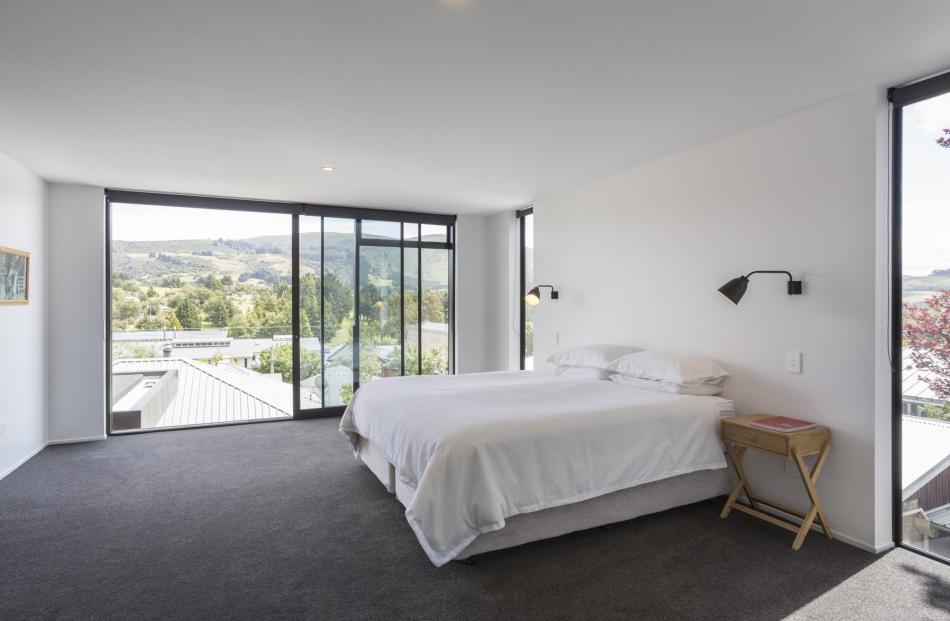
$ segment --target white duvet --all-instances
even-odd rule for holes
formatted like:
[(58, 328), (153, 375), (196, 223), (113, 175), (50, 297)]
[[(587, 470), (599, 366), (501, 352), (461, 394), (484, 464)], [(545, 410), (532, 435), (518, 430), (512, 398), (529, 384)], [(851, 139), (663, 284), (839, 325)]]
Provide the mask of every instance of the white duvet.
[(726, 466), (718, 436), (719, 417), (733, 408), (730, 401), (716, 397), (678, 395), (648, 391), (607, 381), (563, 378), (540, 370), (448, 376), (399, 377), (375, 380), (358, 389), (342, 418), (340, 428), (357, 448), (359, 435), (371, 441), (388, 457), (401, 481), (415, 490), (405, 515), (431, 561), (438, 567), (454, 558), (481, 534), (504, 528), (506, 517), (575, 502), (673, 476)]

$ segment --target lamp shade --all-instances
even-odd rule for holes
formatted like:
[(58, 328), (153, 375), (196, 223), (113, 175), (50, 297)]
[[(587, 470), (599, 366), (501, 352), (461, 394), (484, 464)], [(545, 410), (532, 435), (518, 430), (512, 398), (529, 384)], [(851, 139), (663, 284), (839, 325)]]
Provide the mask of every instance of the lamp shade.
[(740, 276), (729, 281), (719, 288), (718, 291), (728, 299), (735, 304), (738, 304), (746, 292), (749, 280), (746, 276)]
[(537, 306), (541, 300), (540, 291), (540, 287), (533, 287), (525, 296), (525, 302), (530, 306)]

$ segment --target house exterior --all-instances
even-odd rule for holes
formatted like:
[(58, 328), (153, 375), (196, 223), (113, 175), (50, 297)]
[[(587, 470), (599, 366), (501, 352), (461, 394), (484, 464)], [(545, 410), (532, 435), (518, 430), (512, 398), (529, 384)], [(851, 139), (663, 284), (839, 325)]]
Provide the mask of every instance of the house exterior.
[(902, 450), (903, 460), (901, 472), (905, 540), (928, 550), (943, 554), (950, 554), (950, 422), (931, 418), (903, 415), (902, 420)]

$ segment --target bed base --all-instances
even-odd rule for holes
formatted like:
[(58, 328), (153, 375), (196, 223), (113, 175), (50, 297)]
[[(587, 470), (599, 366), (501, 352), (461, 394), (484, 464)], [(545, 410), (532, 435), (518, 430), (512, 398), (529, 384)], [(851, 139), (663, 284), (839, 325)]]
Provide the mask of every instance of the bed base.
[[(475, 555), (588, 529), (605, 526), (728, 494), (733, 479), (730, 471), (725, 467), (721, 469), (699, 471), (662, 480), (615, 492), (576, 503), (508, 517), (505, 528), (479, 536), (454, 559), (462, 562)], [(359, 456), (384, 486), (405, 506), (410, 502), (415, 490), (398, 479), (394, 467), (376, 446), (364, 438), (360, 438)]]

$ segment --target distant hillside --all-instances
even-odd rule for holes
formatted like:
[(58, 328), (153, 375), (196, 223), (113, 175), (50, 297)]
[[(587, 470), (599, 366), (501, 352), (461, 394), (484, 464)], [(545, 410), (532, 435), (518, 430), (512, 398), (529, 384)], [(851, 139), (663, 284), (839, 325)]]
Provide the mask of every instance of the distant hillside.
[(939, 269), (926, 276), (903, 276), (902, 281), (903, 298), (905, 302), (916, 304), (920, 303), (932, 296), (935, 292), (940, 291), (950, 290), (950, 269)]
[[(112, 267), (114, 273), (122, 273), (143, 284), (159, 284), (164, 277), (178, 277), (188, 281), (212, 273), (220, 277), (230, 275), (235, 281), (252, 279), (267, 280), (279, 276), (289, 277), (291, 270), (291, 236), (262, 236), (245, 239), (134, 241), (113, 240)], [(326, 270), (333, 273), (344, 282), (352, 282), (355, 249), (352, 235), (327, 231), (324, 235)], [(364, 247), (361, 268), (375, 276), (398, 278), (401, 251), (397, 248)], [(448, 259), (446, 251), (424, 250), (423, 281), (425, 287), (440, 289), (447, 287)], [(319, 271), (320, 253), (320, 233), (302, 233), (300, 237), (300, 253), (303, 273)], [(416, 254), (412, 250), (406, 257), (406, 287), (413, 288), (417, 283)]]
[(927, 291), (950, 290), (950, 270), (934, 270), (931, 274), (924, 276), (904, 276), (902, 285), (904, 290)]

